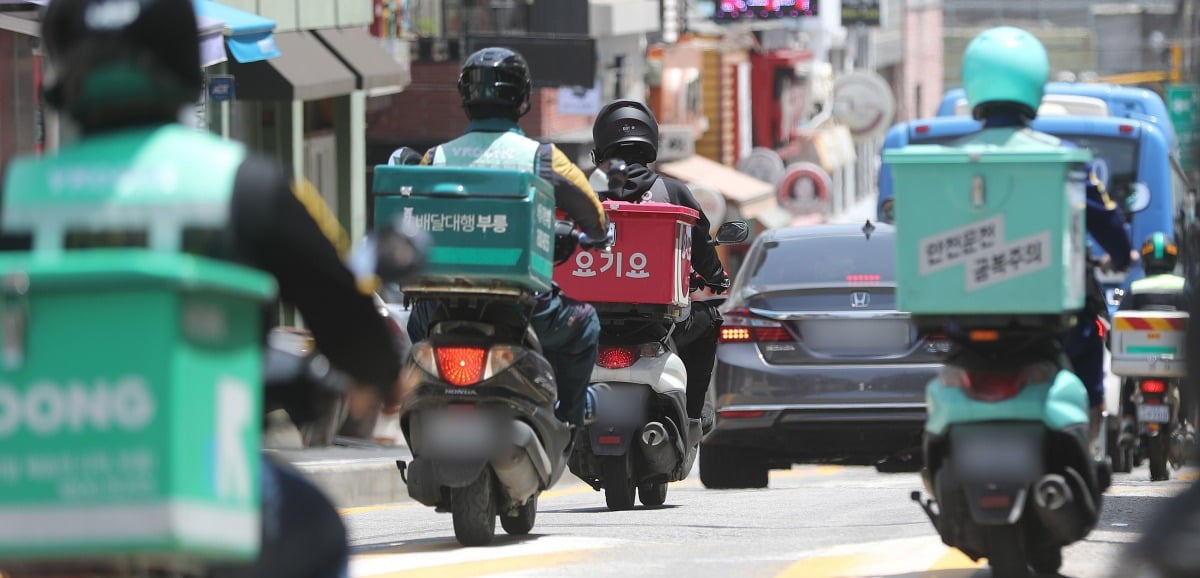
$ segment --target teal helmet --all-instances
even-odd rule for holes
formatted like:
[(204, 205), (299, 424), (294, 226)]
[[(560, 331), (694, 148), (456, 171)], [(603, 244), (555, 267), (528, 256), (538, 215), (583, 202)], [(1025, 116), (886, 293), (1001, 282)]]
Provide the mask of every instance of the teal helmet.
[(1155, 232), (1146, 238), (1140, 249), (1142, 265), (1146, 275), (1167, 274), (1171, 273), (1176, 267), (1178, 255), (1178, 248), (1167, 235), (1161, 232)]
[(991, 111), (999, 110), (1012, 111), (1031, 119), (1036, 116), (1049, 75), (1049, 63), (1047, 53), (1041, 42), (1030, 33), (1016, 27), (996, 27), (984, 31), (973, 39), (964, 52), (962, 67), (962, 78), (968, 103), (975, 119), (983, 119)]

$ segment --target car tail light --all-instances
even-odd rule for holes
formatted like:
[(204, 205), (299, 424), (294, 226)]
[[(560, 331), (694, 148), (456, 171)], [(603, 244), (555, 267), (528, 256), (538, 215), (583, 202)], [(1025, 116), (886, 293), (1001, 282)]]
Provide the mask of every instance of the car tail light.
[(1140, 385), (1141, 390), (1145, 393), (1160, 394), (1166, 392), (1166, 385), (1164, 381), (1158, 380), (1143, 380)]
[(918, 134), (927, 134), (930, 130), (930, 125), (919, 125), (915, 127), (915, 132)]
[(468, 386), (479, 382), (483, 378), (487, 349), (480, 347), (443, 346), (436, 348), (437, 363), (440, 374), (445, 381), (456, 386)]
[(756, 418), (764, 416), (766, 414), (765, 410), (718, 410), (718, 415), (723, 418), (735, 419), (750, 418)]
[(847, 284), (856, 285), (878, 285), (882, 278), (879, 274), (850, 274), (845, 277)]
[(746, 308), (738, 308), (724, 314), (724, 323), (721, 328), (720, 343), (748, 343), (777, 342), (792, 341), (793, 337), (782, 323), (756, 316)]
[(1026, 384), (1046, 383), (1054, 378), (1056, 372), (1054, 364), (1047, 362), (1039, 362), (1020, 369), (984, 370), (965, 370), (959, 367), (949, 366), (944, 367), (941, 376), (943, 384), (950, 387), (958, 387), (963, 389), (967, 396), (980, 401), (995, 402), (1007, 400), (1019, 394)]
[(1130, 134), (1134, 132), (1134, 125), (1119, 125), (1119, 132), (1122, 134)]

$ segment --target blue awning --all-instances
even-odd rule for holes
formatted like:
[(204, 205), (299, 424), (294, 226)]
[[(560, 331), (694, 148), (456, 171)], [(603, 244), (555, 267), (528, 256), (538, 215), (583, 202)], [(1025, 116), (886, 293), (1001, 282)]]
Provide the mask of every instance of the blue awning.
[(277, 23), (270, 19), (221, 4), (211, 0), (194, 0), (198, 16), (224, 22), (227, 48), (234, 59), (242, 63), (256, 62), (278, 57), (282, 54), (276, 45), (273, 33)]

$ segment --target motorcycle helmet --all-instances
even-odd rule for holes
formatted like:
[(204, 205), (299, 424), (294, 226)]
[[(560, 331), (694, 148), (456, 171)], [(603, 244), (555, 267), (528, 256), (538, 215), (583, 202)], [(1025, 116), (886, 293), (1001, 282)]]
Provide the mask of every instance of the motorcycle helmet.
[(605, 106), (596, 117), (593, 128), (593, 137), (594, 147), (592, 154), (595, 164), (614, 158), (619, 148), (629, 148), (631, 158), (621, 159), (628, 162), (653, 163), (657, 158), (657, 151), (659, 144), (659, 126), (650, 109), (643, 102), (627, 99), (618, 99)]
[(72, 117), (86, 129), (101, 123), (117, 124), (143, 119), (176, 119), (182, 107), (197, 100), (203, 87), (196, 14), (191, 0), (53, 0), (46, 9), (42, 25), (42, 39), (52, 70), (44, 95), (48, 104)]
[(472, 119), (493, 118), (499, 117), (517, 119), (527, 113), (530, 107), (531, 78), (529, 68), (525, 60), (519, 53), (505, 47), (488, 47), (471, 54), (461, 67), (458, 83), (458, 91), (467, 116)]
[(1005, 26), (986, 30), (971, 40), (964, 53), (962, 67), (962, 79), (965, 93), (974, 118), (983, 120), (992, 110), (1014, 111), (1029, 119), (1036, 117), (1049, 75), (1049, 63), (1047, 53), (1041, 42), (1031, 34), (1019, 28)]
[(1142, 264), (1146, 276), (1161, 274), (1167, 274), (1173, 272), (1177, 263), (1178, 248), (1163, 232), (1155, 232), (1146, 238), (1140, 249)]

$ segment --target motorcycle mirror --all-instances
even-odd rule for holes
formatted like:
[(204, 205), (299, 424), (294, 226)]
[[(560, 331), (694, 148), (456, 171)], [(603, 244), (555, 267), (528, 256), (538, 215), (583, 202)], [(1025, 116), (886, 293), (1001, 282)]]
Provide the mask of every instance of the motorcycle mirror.
[(383, 228), (375, 233), (376, 240), (375, 273), (385, 283), (400, 283), (418, 273), (424, 266), (431, 247), (431, 240), (428, 234), (419, 228), (411, 220), (401, 217), (392, 221), (392, 226)]
[(744, 221), (730, 221), (722, 224), (719, 228), (716, 235), (715, 240), (718, 244), (736, 244), (745, 242), (749, 236), (749, 225)]

